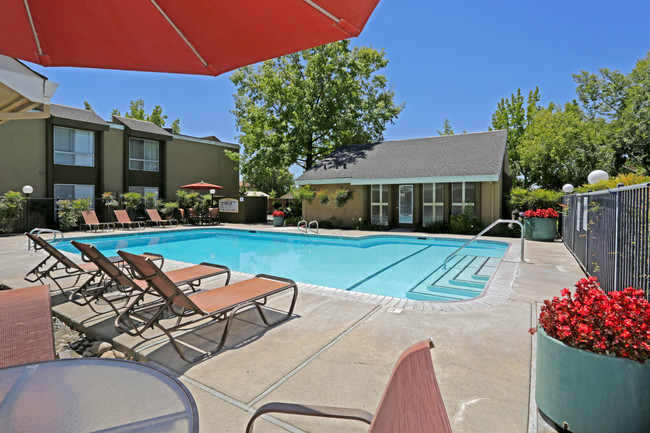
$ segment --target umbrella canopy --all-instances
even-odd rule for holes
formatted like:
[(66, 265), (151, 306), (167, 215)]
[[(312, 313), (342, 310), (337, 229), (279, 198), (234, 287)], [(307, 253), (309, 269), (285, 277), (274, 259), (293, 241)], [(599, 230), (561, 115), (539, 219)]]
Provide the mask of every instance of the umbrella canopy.
[(222, 189), (222, 186), (217, 185), (208, 183), (202, 181), (201, 182), (190, 184), (184, 185), (180, 188), (186, 189), (199, 190)]
[(331, 42), (356, 36), (360, 33), (379, 0), (195, 0), (189, 1), (167, 0), (136, 1), (130, 0), (59, 1), (45, 0), (7, 0), (2, 2), (0, 17), (0, 53), (45, 66), (67, 66), (211, 75), (218, 75), (242, 66)]

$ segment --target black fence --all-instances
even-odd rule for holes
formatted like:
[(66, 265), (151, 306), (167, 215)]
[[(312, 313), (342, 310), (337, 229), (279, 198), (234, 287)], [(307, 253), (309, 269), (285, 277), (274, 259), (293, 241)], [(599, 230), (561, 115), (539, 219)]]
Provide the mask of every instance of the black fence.
[(650, 183), (582, 194), (563, 196), (563, 241), (589, 275), (597, 277), (604, 291), (616, 291), (630, 286), (644, 290), (646, 297), (650, 300)]

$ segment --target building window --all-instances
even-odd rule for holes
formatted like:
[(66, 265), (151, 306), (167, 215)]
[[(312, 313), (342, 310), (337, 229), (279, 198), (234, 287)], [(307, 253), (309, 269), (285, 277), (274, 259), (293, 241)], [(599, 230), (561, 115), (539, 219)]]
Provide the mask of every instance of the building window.
[(388, 225), (389, 205), (388, 207), (389, 193), (389, 185), (371, 185), (371, 224)]
[(129, 188), (129, 192), (135, 192), (140, 194), (144, 197), (147, 193), (154, 193), (158, 198), (159, 192), (159, 188), (157, 187), (148, 187), (134, 186), (130, 186)]
[[(91, 200), (90, 204), (92, 209), (94, 209), (95, 187), (94, 185), (68, 184), (54, 184), (54, 196), (56, 199), (71, 200), (86, 198), (92, 199)], [(55, 219), (59, 217), (55, 213)], [(55, 203), (55, 210), (56, 212), (56, 201)]]
[(440, 222), (444, 221), (444, 193), (445, 187), (443, 183), (433, 183), (431, 184), (423, 184), (423, 225), (434, 222)]
[(451, 214), (461, 214), (467, 211), (468, 212), (474, 215), (476, 211), (477, 191), (477, 183), (472, 182), (451, 183), (452, 197), (452, 201)]
[(156, 172), (159, 171), (159, 142), (155, 141), (135, 138), (130, 138), (129, 143), (129, 169), (132, 170)]
[(54, 129), (54, 164), (63, 165), (79, 166), (94, 167), (94, 155), (95, 133), (91, 131), (81, 130), (55, 126)]

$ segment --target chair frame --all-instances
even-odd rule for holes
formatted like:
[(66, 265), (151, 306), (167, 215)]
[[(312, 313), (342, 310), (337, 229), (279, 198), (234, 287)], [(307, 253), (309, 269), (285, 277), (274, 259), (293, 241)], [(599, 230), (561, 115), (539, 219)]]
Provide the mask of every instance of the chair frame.
[(113, 210), (117, 220), (114, 224), (115, 224), (117, 229), (119, 225), (122, 229), (140, 228), (145, 229), (146, 225), (144, 221), (132, 221), (129, 216), (127, 210)]
[(219, 208), (217, 208), (211, 207), (210, 209), (209, 207), (209, 212), (208, 216), (209, 218), (211, 223), (214, 224), (219, 225), (220, 223)]
[(113, 232), (117, 226), (113, 223), (108, 222), (100, 223), (94, 210), (86, 210), (82, 211), (82, 215), (84, 222), (80, 224), (80, 229), (83, 231), (87, 231), (89, 230), (95, 232), (99, 230), (111, 229)]
[[(241, 297), (229, 305), (212, 311), (204, 311), (192, 301), (192, 296), (199, 296), (207, 292), (190, 295), (183, 293), (151, 260), (118, 250), (119, 255), (138, 273), (140, 278), (148, 281), (150, 285), (164, 300), (163, 304), (137, 306), (137, 299), (129, 304), (119, 315), (114, 323), (116, 328), (130, 335), (138, 335), (146, 340), (162, 335), (146, 337), (142, 334), (146, 330), (156, 328), (166, 335), (173, 347), (182, 359), (190, 363), (209, 358), (222, 349), (227, 339), (234, 318), (238, 312), (252, 307), (256, 308), (266, 326), (272, 327), (291, 318), (298, 294), (298, 286), (293, 280), (265, 274), (258, 274), (254, 278), (207, 291), (217, 297), (226, 292), (231, 295), (235, 295), (240, 287), (257, 279), (263, 279), (285, 284), (254, 296)], [(197, 328), (199, 323), (210, 321), (222, 321), (226, 321), (221, 337), (215, 349), (207, 352), (176, 339), (172, 333), (176, 331), (182, 332)], [(293, 289), (293, 295), (288, 312), (278, 320), (272, 323), (268, 320), (261, 307), (267, 303), (268, 297)], [(179, 343), (203, 353), (192, 359), (187, 358), (181, 349)], [(162, 324), (161, 320), (171, 320), (176, 317), (175, 323), (169, 327)], [(174, 294), (170, 296), (165, 294), (166, 289)], [(134, 329), (138, 329), (137, 334), (130, 333)], [(140, 322), (136, 327), (134, 321)], [(129, 328), (124, 325), (129, 322)]]
[[(151, 226), (155, 225), (157, 227), (163, 227), (170, 226), (173, 224), (177, 227), (179, 223), (177, 219), (171, 218), (173, 219), (162, 219), (157, 209), (146, 209), (147, 215), (148, 213), (149, 218), (146, 222), (147, 225)], [(157, 219), (151, 217), (155, 215)]]
[[(299, 404), (274, 402), (265, 404), (255, 411), (246, 428), (246, 433), (252, 433), (255, 420), (266, 413), (279, 413), (361, 421), (370, 425), (368, 432), (378, 432), (423, 433), (452, 433), (451, 427), (440, 392), (431, 360), (430, 349), (435, 348), (432, 339), (428, 339), (413, 345), (405, 350), (396, 363), (385, 389), (375, 415), (363, 410), (338, 407), (305, 405)], [(407, 423), (400, 419), (402, 412), (396, 411), (394, 407), (383, 410), (389, 415), (380, 416), (380, 412), (391, 403), (398, 400), (407, 406), (414, 394), (418, 398), (416, 392), (410, 389), (403, 392), (404, 386), (402, 380), (409, 375), (409, 383), (422, 392), (426, 392), (430, 399), (426, 404), (426, 408), (421, 407), (413, 411), (418, 413), (417, 422), (412, 413)], [(398, 387), (402, 387), (399, 391), (391, 392)], [(424, 361), (425, 357), (429, 362)]]

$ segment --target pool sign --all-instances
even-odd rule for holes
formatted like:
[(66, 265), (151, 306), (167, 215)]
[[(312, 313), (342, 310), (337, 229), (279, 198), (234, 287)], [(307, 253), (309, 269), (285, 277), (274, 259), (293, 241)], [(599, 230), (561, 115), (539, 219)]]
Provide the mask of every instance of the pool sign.
[(226, 198), (224, 199), (220, 199), (219, 202), (219, 210), (220, 212), (229, 213), (238, 213), (238, 209), (239, 203), (237, 199), (231, 198)]

